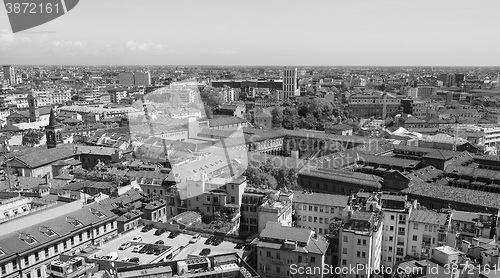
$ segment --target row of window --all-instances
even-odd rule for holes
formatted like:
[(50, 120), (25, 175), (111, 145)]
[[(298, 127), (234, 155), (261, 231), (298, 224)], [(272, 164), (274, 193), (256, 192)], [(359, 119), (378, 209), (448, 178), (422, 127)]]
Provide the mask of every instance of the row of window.
[(301, 215), (298, 215), (297, 218), (298, 221), (301, 221), (314, 223), (327, 224), (329, 223), (329, 219), (325, 217), (326, 218), (320, 217), (306, 216), (302, 217)]
[(298, 204), (297, 207), (298, 210), (312, 211), (317, 212), (331, 213), (335, 213), (340, 210), (340, 208), (324, 206), (316, 206), (304, 204)]

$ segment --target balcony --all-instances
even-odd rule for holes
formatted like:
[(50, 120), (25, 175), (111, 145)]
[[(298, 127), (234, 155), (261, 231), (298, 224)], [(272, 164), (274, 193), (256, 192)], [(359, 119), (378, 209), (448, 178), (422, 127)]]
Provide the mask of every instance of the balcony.
[(404, 236), (405, 235), (405, 231), (398, 231), (398, 235)]
[(400, 251), (396, 252), (396, 255), (399, 256), (404, 256), (403, 252), (398, 252)]
[(406, 220), (400, 220), (399, 219), (398, 224), (402, 225), (406, 225)]
[(400, 246), (404, 246), (404, 242), (399, 242), (398, 240), (397, 245)]

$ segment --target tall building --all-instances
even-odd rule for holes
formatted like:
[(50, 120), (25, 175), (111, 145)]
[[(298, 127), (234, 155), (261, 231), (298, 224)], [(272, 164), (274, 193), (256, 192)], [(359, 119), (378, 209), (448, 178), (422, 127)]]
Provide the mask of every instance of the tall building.
[(11, 85), (15, 85), (16, 83), (16, 77), (14, 67), (9, 65), (5, 65), (4, 67), (3, 65), (3, 69), (4, 79)]
[(343, 222), (345, 223), (340, 232), (340, 244), (339, 248), (340, 258), (340, 267), (343, 269), (356, 269), (360, 264), (364, 267), (355, 273), (348, 271), (344, 277), (368, 278), (374, 275), (369, 270), (376, 271), (380, 269), (381, 259), (383, 223), (380, 196), (374, 194), (367, 197), (358, 195), (354, 197), (346, 208), (343, 215)]
[(297, 68), (291, 69), (285, 68), (283, 72), (283, 85), (284, 97), (285, 99), (296, 96), (300, 96), (300, 90), (298, 87), (298, 73)]
[(387, 267), (393, 267), (398, 262), (404, 259), (407, 254), (406, 245), (406, 239), (409, 233), (408, 222), (412, 208), (412, 203), (407, 200), (407, 195), (402, 195), (386, 193), (381, 195), (382, 209), (384, 215), (383, 222), (384, 228), (382, 234), (383, 239), (382, 244), (382, 259), (381, 264)]
[(151, 79), (150, 72), (136, 72), (134, 75), (134, 85), (137, 86), (150, 86), (151, 84)]
[(326, 254), (329, 243), (324, 237), (317, 235), (314, 231), (298, 228), (281, 226), (280, 223), (269, 221), (266, 225), (255, 242), (257, 250), (257, 270), (263, 278), (288, 277), (292, 276), (297, 277), (302, 276), (322, 278), (328, 275), (321, 270), (309, 275), (299, 272), (301, 268), (309, 267), (313, 269), (317, 268), (322, 269), (326, 267), (325, 262)]
[(29, 107), (29, 121), (31, 122), (35, 122), (39, 121), (40, 117), (39, 115), (39, 111), (37, 107), (37, 99), (32, 95), (34, 94), (30, 93), (27, 98)]
[(119, 81), (120, 85), (125, 86), (133, 86), (134, 84), (134, 73), (130, 72), (123, 72), (119, 74)]
[(62, 134), (62, 129), (61, 125), (58, 124), (56, 120), (54, 111), (55, 110), (51, 109), (49, 121), (49, 125), (45, 127), (47, 141), (46, 139), (47, 148), (49, 149), (54, 148), (58, 145), (56, 144), (61, 144), (63, 143)]

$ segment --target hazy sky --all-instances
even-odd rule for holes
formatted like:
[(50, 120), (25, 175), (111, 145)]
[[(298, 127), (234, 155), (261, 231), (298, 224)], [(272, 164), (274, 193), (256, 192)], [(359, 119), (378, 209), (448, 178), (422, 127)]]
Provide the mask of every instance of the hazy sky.
[(46, 24), (12, 35), (5, 7), (0, 8), (0, 64), (40, 64), (161, 65), (369, 65), (494, 66), (500, 66), (500, 0), (467, 1), (463, 0), (272, 0), (242, 1), (238, 0), (80, 0), (79, 4), (68, 13)]

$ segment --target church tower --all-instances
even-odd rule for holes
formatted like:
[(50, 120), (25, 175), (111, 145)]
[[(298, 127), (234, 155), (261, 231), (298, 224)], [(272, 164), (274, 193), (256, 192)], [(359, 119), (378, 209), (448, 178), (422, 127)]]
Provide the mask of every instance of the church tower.
[(63, 143), (62, 136), (62, 126), (57, 123), (54, 111), (52, 108), (50, 112), (49, 125), (45, 127), (47, 142), (46, 140), (47, 148), (49, 149), (54, 148), (58, 145), (56, 144), (61, 144)]
[(29, 107), (29, 120), (31, 123), (36, 122), (40, 120), (38, 107), (36, 98), (34, 97), (32, 93), (29, 93), (27, 99)]

